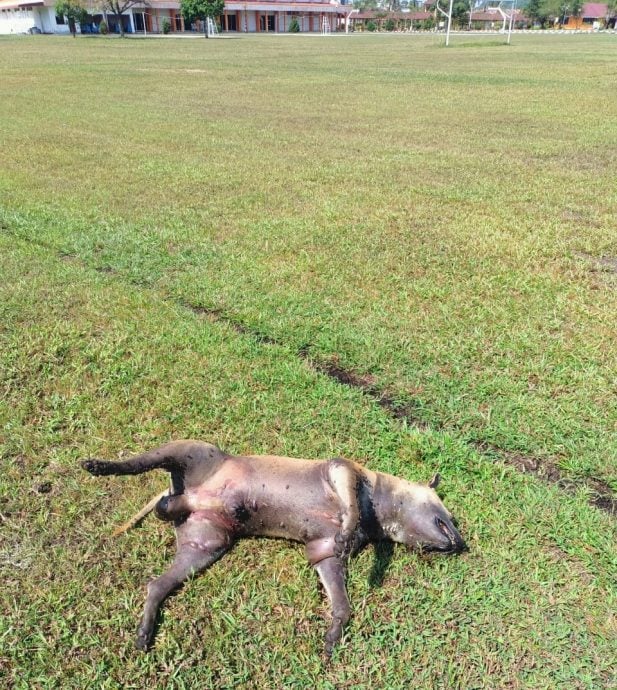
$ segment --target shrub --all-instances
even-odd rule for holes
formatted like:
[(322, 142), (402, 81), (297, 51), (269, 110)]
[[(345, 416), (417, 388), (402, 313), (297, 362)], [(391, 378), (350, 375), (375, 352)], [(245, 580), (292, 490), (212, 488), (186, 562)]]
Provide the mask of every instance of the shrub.
[(99, 33), (103, 35), (109, 34), (108, 33), (108, 27), (107, 23), (103, 20), (102, 20), (99, 25)]
[(368, 21), (366, 25), (366, 30), (372, 32), (376, 31), (377, 27), (375, 23), (372, 21)]
[(300, 26), (298, 21), (296, 17), (293, 17), (290, 23), (288, 31), (291, 33), (299, 33), (300, 31)]
[(384, 29), (389, 32), (394, 31), (396, 27), (396, 23), (394, 19), (390, 18), (385, 21), (384, 25)]
[(163, 35), (164, 34), (169, 34), (171, 30), (171, 25), (169, 20), (168, 19), (164, 19), (161, 26)]

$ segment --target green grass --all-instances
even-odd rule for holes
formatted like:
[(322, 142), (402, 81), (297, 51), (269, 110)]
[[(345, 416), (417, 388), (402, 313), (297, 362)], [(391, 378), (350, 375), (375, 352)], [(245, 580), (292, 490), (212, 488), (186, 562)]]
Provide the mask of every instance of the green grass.
[[(3, 77), (0, 81), (0, 462), (0, 606), (0, 679), (15, 687), (161, 687), (614, 688), (617, 550), (614, 520), (589, 506), (585, 482), (597, 478), (617, 490), (615, 274), (593, 257), (617, 256), (612, 36), (517, 36), (509, 49), (464, 45), (443, 49), (434, 36), (299, 37), (209, 41), (71, 39), (39, 37), (0, 40)], [(327, 610), (299, 547), (279, 542), (246, 542), (167, 603), (152, 655), (131, 650), (146, 580), (164, 570), (174, 549), (170, 528), (152, 520), (117, 541), (107, 535), (165, 483), (163, 477), (92, 480), (77, 468), (77, 459), (93, 455), (112, 458), (175, 438), (192, 436), (210, 440), (234, 452), (260, 451), (311, 457), (346, 455), (378, 469), (425, 481), (438, 469), (445, 477), (443, 494), (472, 550), (460, 559), (422, 559), (397, 548), (380, 587), (373, 583), (374, 553), (370, 548), (352, 563), (348, 585), (355, 615), (333, 663), (324, 669), (319, 655)], [(312, 370), (296, 353), (302, 347), (318, 362), (337, 362), (412, 409), (427, 430), (421, 432), (393, 419), (368, 397)], [(517, 472), (499, 461), (516, 452), (554, 464), (581, 489), (568, 493)], [(220, 309), (226, 319), (277, 339), (270, 345), (181, 304)], [(489, 456), (477, 452), (480, 443), (497, 449)]]

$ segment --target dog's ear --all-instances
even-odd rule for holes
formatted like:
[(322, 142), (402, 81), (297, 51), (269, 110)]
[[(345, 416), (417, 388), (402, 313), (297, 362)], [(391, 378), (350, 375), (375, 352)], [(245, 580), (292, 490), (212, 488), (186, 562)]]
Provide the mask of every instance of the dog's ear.
[(428, 484), (429, 488), (434, 489), (436, 489), (440, 482), (441, 478), (440, 474), (436, 473), (431, 479)]

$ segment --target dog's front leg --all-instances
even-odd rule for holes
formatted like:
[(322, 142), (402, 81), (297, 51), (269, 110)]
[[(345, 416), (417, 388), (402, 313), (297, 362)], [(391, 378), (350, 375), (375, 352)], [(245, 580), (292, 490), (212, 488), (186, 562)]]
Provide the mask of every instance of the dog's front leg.
[(329, 484), (337, 495), (340, 503), (340, 513), (341, 525), (340, 530), (335, 537), (335, 555), (344, 560), (349, 556), (357, 545), (355, 541), (359, 524), (360, 514), (358, 503), (358, 484), (359, 478), (352, 464), (342, 458), (332, 458), (327, 465), (327, 475)]
[(349, 601), (345, 585), (345, 568), (343, 562), (337, 557), (333, 556), (320, 561), (314, 566), (317, 571), (328, 597), (331, 606), (332, 622), (325, 636), (325, 653), (327, 657), (331, 656), (333, 648), (341, 638), (344, 627), (348, 621), (351, 613)]

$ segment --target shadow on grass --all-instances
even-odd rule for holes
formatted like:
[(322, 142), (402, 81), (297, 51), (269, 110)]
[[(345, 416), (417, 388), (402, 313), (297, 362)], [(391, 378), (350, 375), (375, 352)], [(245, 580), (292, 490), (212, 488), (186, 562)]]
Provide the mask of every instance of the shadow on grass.
[(394, 550), (394, 543), (387, 541), (380, 541), (375, 544), (374, 549), (374, 559), (372, 568), (369, 577), (369, 586), (372, 588), (377, 588), (382, 586), (387, 570), (391, 562)]
[(462, 43), (456, 43), (455, 48), (475, 48), (482, 47), (480, 48), (497, 47), (508, 46), (508, 45), (505, 39), (500, 40), (483, 40), (460, 42)]

